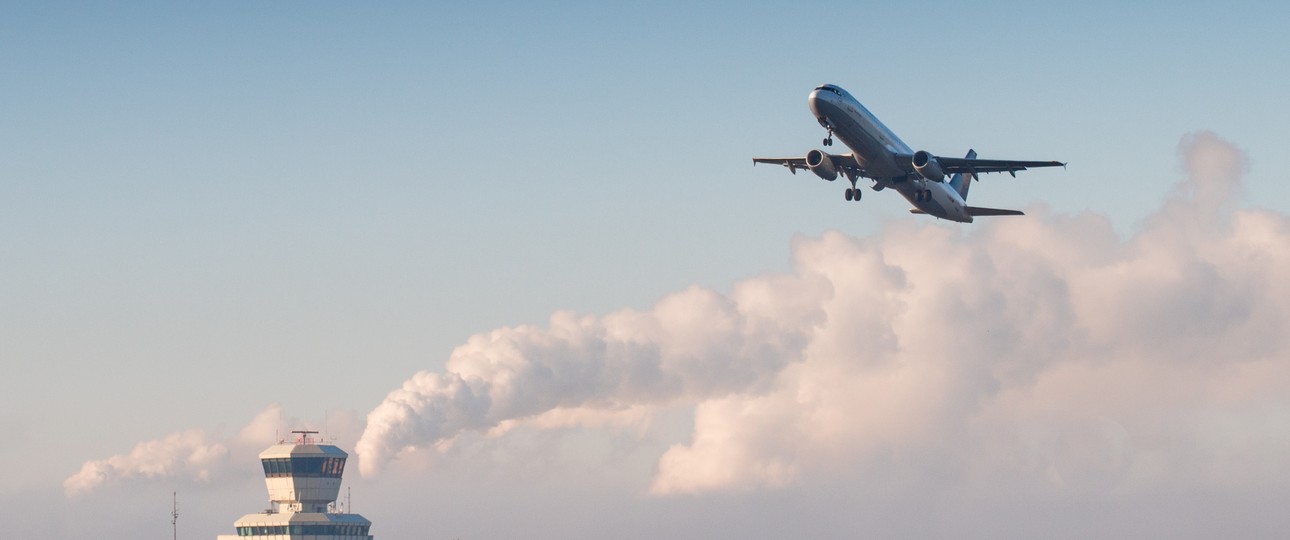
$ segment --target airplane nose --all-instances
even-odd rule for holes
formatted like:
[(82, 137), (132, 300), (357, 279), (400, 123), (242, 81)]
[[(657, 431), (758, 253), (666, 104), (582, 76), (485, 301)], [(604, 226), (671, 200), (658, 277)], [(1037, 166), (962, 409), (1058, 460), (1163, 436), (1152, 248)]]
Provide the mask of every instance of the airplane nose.
[(808, 106), (812, 113), (817, 118), (821, 118), (822, 116), (820, 109), (820, 105), (824, 98), (821, 96), (822, 90), (816, 89), (809, 94), (808, 99)]

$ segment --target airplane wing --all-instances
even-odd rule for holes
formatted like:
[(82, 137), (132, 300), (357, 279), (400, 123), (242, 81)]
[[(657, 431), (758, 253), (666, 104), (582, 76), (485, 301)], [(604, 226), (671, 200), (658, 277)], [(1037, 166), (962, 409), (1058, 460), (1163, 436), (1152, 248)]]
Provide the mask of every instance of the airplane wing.
[(759, 163), (770, 164), (778, 164), (787, 167), (795, 174), (797, 169), (809, 169), (805, 162), (806, 161), (804, 157), (798, 158), (753, 158), (754, 165)]
[[(1027, 161), (945, 157), (934, 156), (945, 174), (950, 175), (959, 173), (970, 174), (974, 177), (979, 173), (1007, 172), (1015, 177), (1016, 172), (1032, 168), (1066, 166), (1064, 162), (1052, 161)], [(898, 162), (908, 164), (912, 163), (913, 155), (900, 154), (896, 158)], [(914, 172), (911, 165), (907, 165), (907, 172)]]
[[(847, 176), (853, 175), (860, 176), (865, 176), (863, 168), (861, 168), (852, 155), (848, 154), (842, 155), (836, 155), (830, 154), (829, 156), (833, 161), (836, 167)], [(759, 163), (768, 164), (777, 164), (787, 167), (794, 174), (799, 170), (809, 170), (810, 168), (806, 163), (806, 157), (794, 157), (792, 158), (753, 158), (754, 165)]]
[(1065, 167), (1065, 163), (1054, 161), (1026, 161), (956, 158), (936, 156), (937, 161), (945, 173), (949, 175), (960, 173), (970, 174), (974, 176), (979, 173), (1006, 172), (1015, 177), (1015, 172), (1025, 170), (1029, 168), (1054, 167), (1058, 166)]

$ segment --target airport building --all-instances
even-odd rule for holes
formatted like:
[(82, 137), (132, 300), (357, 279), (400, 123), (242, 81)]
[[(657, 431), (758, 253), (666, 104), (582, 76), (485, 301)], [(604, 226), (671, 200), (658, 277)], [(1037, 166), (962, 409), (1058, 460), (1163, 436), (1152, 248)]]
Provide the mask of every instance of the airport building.
[(336, 446), (316, 443), (313, 431), (293, 431), (294, 442), (282, 441), (261, 453), (259, 457), (263, 468), (271, 507), (259, 513), (245, 515), (235, 522), (236, 535), (219, 535), (216, 540), (372, 540), (370, 533), (371, 522), (360, 515), (338, 510), (337, 503), (347, 454)]

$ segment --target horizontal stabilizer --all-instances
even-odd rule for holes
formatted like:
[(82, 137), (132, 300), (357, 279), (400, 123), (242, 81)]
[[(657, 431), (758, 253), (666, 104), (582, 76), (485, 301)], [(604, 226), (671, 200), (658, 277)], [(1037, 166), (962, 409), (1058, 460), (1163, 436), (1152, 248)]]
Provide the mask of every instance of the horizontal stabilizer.
[[(1018, 215), (1024, 215), (1024, 213), (1017, 210), (1001, 209), (974, 207), (968, 206), (966, 208), (970, 216), (995, 216)], [(917, 208), (912, 208), (908, 211), (912, 214), (927, 214), (927, 212)]]
[(1001, 209), (985, 208), (968, 206), (967, 209), (969, 215), (974, 216), (994, 216), (1017, 215), (1024, 215), (1024, 213), (1017, 210)]

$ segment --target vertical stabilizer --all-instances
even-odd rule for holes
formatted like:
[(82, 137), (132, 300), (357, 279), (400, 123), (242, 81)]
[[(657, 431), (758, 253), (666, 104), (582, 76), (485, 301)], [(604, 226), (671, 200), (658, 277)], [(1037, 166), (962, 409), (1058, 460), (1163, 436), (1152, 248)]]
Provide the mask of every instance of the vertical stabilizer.
[[(971, 181), (977, 176), (973, 173), (965, 177), (964, 173), (955, 173), (951, 178), (949, 182), (952, 188), (958, 192), (963, 201), (967, 201)], [(970, 150), (964, 158), (970, 161), (976, 157), (976, 150)]]

